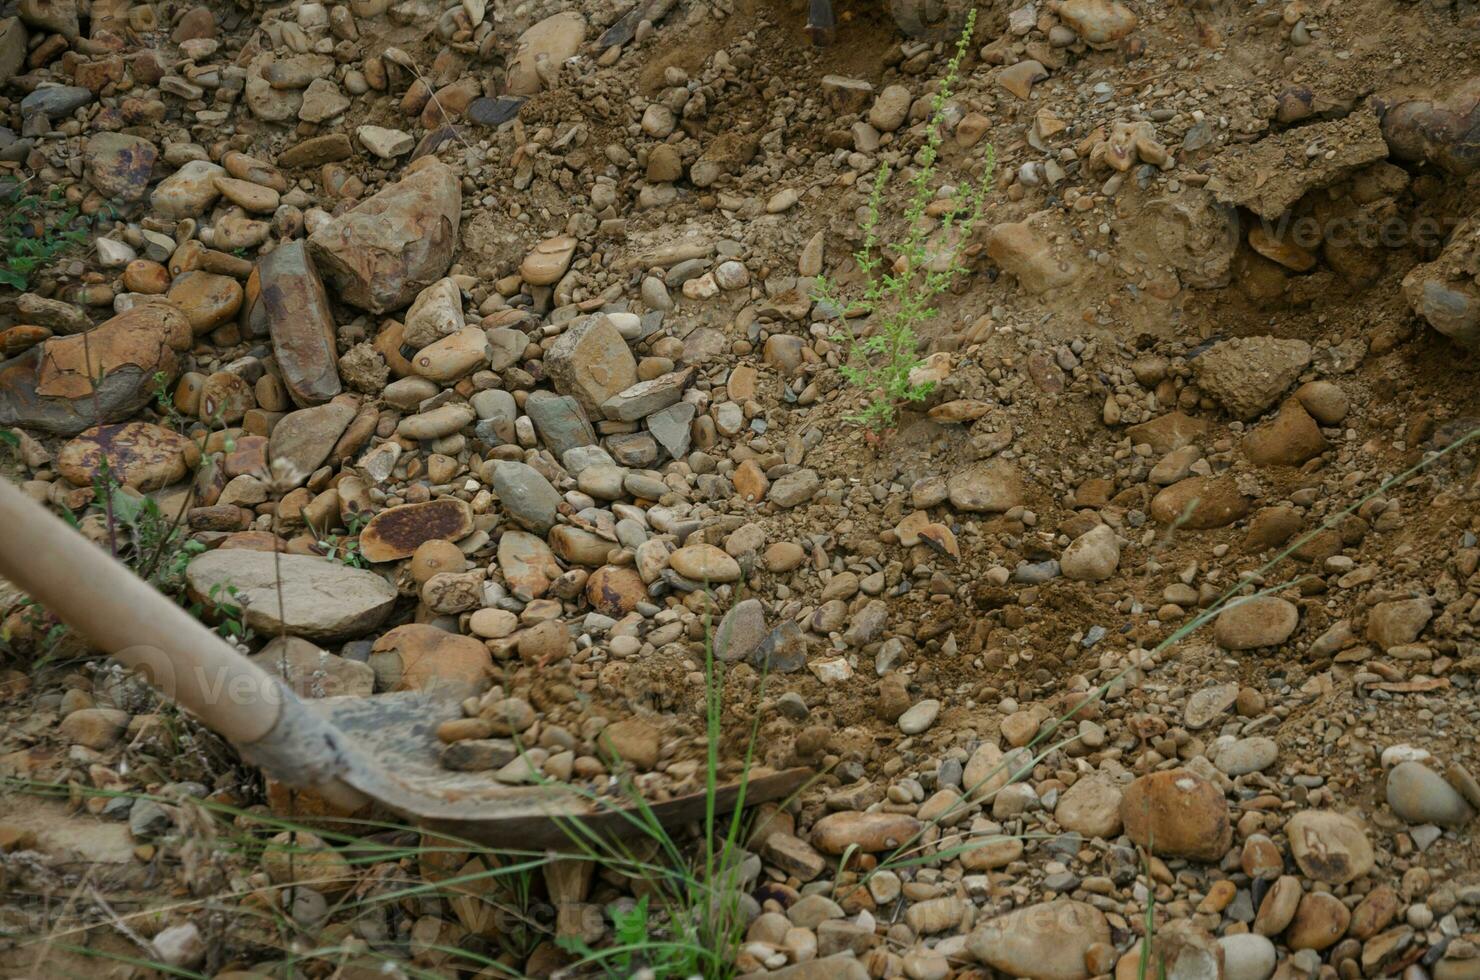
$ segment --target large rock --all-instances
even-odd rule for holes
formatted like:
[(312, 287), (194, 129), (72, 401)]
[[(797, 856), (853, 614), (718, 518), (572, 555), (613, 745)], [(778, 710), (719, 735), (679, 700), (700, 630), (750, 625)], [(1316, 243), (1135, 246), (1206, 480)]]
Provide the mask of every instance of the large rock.
[(1074, 540), (1059, 558), (1063, 575), (1070, 580), (1097, 582), (1110, 578), (1117, 569), (1120, 558), (1119, 538), (1109, 525), (1097, 525)]
[(462, 189), (454, 171), (430, 155), (407, 168), (406, 175), (315, 232), (308, 241), (315, 262), (343, 301), (377, 314), (403, 307), (417, 292), (441, 278), (449, 267), (458, 240)]
[(1293, 633), (1299, 622), (1299, 610), (1287, 600), (1274, 596), (1260, 596), (1244, 599), (1230, 604), (1220, 612), (1215, 623), (1214, 634), (1218, 645), (1227, 650), (1240, 651), (1275, 646), (1285, 642)]
[(506, 90), (509, 95), (527, 96), (537, 94), (542, 86), (538, 66), (544, 60), (552, 70), (577, 53), (584, 38), (587, 24), (584, 17), (576, 11), (564, 11), (541, 20), (524, 31), (517, 40), (513, 56), (509, 61)]
[(1121, 816), (1126, 834), (1136, 843), (1161, 856), (1191, 858), (1203, 861), (1215, 861), (1221, 858), (1231, 845), (1232, 833), (1227, 803), (1217, 786), (1188, 769), (1174, 769), (1152, 773), (1137, 779), (1126, 789), (1121, 802)]
[(1386, 783), (1386, 798), (1395, 813), (1409, 824), (1435, 824), (1446, 827), (1459, 827), (1469, 822), (1476, 813), (1466, 800), (1448, 781), (1420, 762), (1406, 760), (1394, 767), (1388, 775)]
[(1080, 277), (1080, 264), (1064, 252), (1064, 246), (1059, 247), (1059, 255), (1045, 232), (1035, 225), (1031, 216), (1027, 221), (1003, 223), (991, 228), (986, 237), (987, 255), (1004, 270), (1017, 278), (1025, 291), (1035, 295), (1066, 287)]
[(958, 510), (970, 512), (1003, 513), (1025, 502), (1021, 475), (1015, 465), (1005, 460), (994, 458), (976, 463), (950, 477), (947, 484), (950, 503)]
[(558, 337), (545, 356), (546, 371), (558, 392), (576, 398), (590, 417), (602, 417), (602, 404), (637, 383), (636, 362), (626, 342), (608, 316), (596, 315), (574, 324)]
[[(178, 309), (167, 303), (142, 304), (109, 320), (87, 333), (49, 339), (14, 358), (0, 363), (0, 423), (71, 436), (94, 424), (126, 420), (153, 398), (152, 378), (159, 372), (172, 382), (178, 371), (177, 352), (188, 350), (194, 337), (188, 320)], [(102, 378), (94, 397), (94, 378)]]
[[(196, 600), (210, 602), (213, 587), (218, 587), (217, 598), (241, 606), (246, 625), (265, 635), (284, 633), (324, 643), (357, 637), (381, 625), (396, 601), (397, 589), (376, 573), (318, 557), (235, 549), (208, 552), (195, 558), (186, 569), (187, 584)], [(227, 585), (235, 588), (235, 593), (225, 593)]]
[(157, 214), (170, 219), (199, 218), (221, 196), (214, 179), (228, 175), (222, 166), (203, 160), (191, 160), (156, 186), (150, 198), (151, 207)]
[(295, 240), (276, 249), (261, 261), (258, 270), (259, 303), (265, 318), (284, 384), (295, 403), (301, 406), (322, 404), (341, 392), (334, 320), (323, 284), (304, 244)]
[(188, 456), (194, 446), (188, 438), (163, 427), (145, 422), (129, 422), (90, 428), (60, 448), (57, 459), (57, 470), (75, 486), (91, 486), (102, 473), (105, 459), (109, 476), (120, 484), (144, 491), (156, 490), (182, 479), (188, 471)]
[(1307, 810), (1296, 814), (1285, 824), (1285, 832), (1289, 841), (1291, 854), (1303, 874), (1312, 879), (1331, 885), (1345, 884), (1371, 871), (1375, 862), (1375, 854), (1364, 827), (1351, 817), (1328, 810)]
[(97, 133), (89, 138), (83, 149), (84, 172), (89, 182), (105, 196), (130, 201), (140, 200), (146, 192), (158, 154), (156, 147), (149, 141), (140, 137), (104, 131)]
[(1311, 362), (1311, 346), (1303, 340), (1259, 336), (1233, 339), (1216, 344), (1194, 360), (1199, 386), (1238, 419), (1247, 419), (1258, 415), (1275, 402)]
[(992, 919), (976, 927), (966, 940), (967, 949), (980, 961), (1007, 975), (1045, 980), (1083, 980), (1091, 975), (1084, 959), (1091, 945), (1110, 943), (1110, 929), (1104, 914), (1093, 906), (1082, 902), (1061, 900), (1029, 906)]
[(474, 529), (471, 509), (466, 502), (454, 497), (442, 497), (434, 500), (405, 504), (382, 511), (373, 518), (362, 531), (359, 538), (361, 554), (366, 560), (379, 563), (410, 557), (422, 543), (432, 540), (456, 541), (470, 534)]
[(1091, 775), (1079, 779), (1063, 793), (1054, 811), (1054, 818), (1065, 830), (1079, 833), (1085, 836), (1112, 839), (1120, 833), (1122, 826), (1120, 807), (1123, 795), (1122, 790), (1106, 775)]
[(357, 408), (349, 396), (325, 404), (292, 412), (284, 416), (272, 430), (268, 456), (270, 469), (275, 482), (281, 487), (300, 487), (318, 467), (322, 465), (357, 412)]
[(1150, 504), (1150, 514), (1158, 523), (1193, 530), (1211, 529), (1232, 523), (1247, 514), (1250, 504), (1249, 498), (1243, 495), (1234, 479), (1228, 476), (1212, 477), (1195, 476), (1186, 478), (1159, 491)]

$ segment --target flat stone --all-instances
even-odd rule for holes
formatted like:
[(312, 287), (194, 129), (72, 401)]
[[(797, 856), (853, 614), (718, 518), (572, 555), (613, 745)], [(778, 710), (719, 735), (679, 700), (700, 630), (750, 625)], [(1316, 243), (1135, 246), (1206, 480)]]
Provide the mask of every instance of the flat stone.
[(670, 566), (681, 575), (695, 582), (721, 584), (737, 581), (740, 577), (741, 571), (738, 562), (720, 548), (707, 544), (693, 544), (677, 549), (670, 557)]
[[(177, 353), (190, 349), (193, 334), (186, 316), (169, 303), (145, 303), (116, 316), (87, 333), (47, 339), (21, 354), (0, 363), (0, 425), (18, 425), (33, 430), (69, 436), (100, 422), (119, 422), (128, 419), (153, 399), (153, 377), (160, 373), (172, 382), (178, 372)], [(94, 393), (94, 381), (100, 377), (101, 381)]]
[(280, 420), (271, 433), (268, 457), (274, 482), (283, 486), (300, 486), (328, 459), (330, 453), (358, 411), (350, 399), (346, 399), (288, 413)]
[(147, 422), (129, 422), (92, 427), (61, 447), (57, 457), (57, 471), (75, 486), (92, 486), (101, 475), (105, 460), (109, 476), (120, 483), (146, 492), (159, 489), (184, 478), (188, 470), (187, 457), (195, 448), (189, 439), (171, 430)]
[(23, 118), (36, 115), (52, 118), (67, 115), (93, 101), (94, 95), (89, 89), (79, 86), (42, 86), (20, 100), (20, 110)]
[(601, 406), (601, 412), (608, 419), (623, 421), (633, 421), (654, 415), (677, 404), (682, 396), (683, 392), (693, 380), (695, 373), (691, 367), (678, 371), (670, 372), (649, 380), (638, 382), (605, 399)]
[(229, 600), (242, 608), (246, 624), (261, 634), (275, 635), (281, 632), (324, 643), (357, 637), (381, 625), (398, 598), (396, 589), (376, 573), (326, 559), (308, 556), (235, 549), (203, 553), (191, 561), (186, 572), (187, 585), (199, 600), (209, 601), (213, 587), (233, 586), (237, 590)]
[(409, 558), (422, 543), (435, 540), (458, 541), (474, 531), (472, 510), (466, 502), (455, 497), (442, 498), (392, 507), (377, 513), (364, 528), (359, 537), (361, 555), (368, 561), (376, 563)]
[(1184, 709), (1183, 721), (1187, 728), (1195, 731), (1203, 728), (1218, 718), (1233, 706), (1237, 698), (1240, 688), (1238, 682), (1231, 682), (1200, 689), (1190, 696)]
[(1351, 817), (1328, 810), (1306, 810), (1294, 815), (1285, 825), (1285, 832), (1290, 844), (1291, 854), (1303, 874), (1310, 878), (1332, 885), (1345, 884), (1370, 872), (1375, 865), (1375, 855), (1364, 827)]
[(1190, 530), (1202, 530), (1226, 526), (1246, 515), (1251, 504), (1231, 477), (1209, 477), (1193, 476), (1160, 490), (1152, 500), (1149, 510), (1154, 520), (1163, 525), (1173, 525)]
[(1010, 976), (1033, 978), (1037, 980), (1085, 980), (1090, 974), (1085, 964), (1090, 947), (1098, 943), (1108, 944), (1111, 939), (1109, 925), (1103, 913), (1088, 903), (1061, 900), (1028, 906), (979, 924), (967, 938), (966, 947), (976, 959)]
[(961, 511), (983, 513), (1002, 513), (1024, 503), (1025, 496), (1021, 476), (1016, 466), (1005, 460), (994, 458), (974, 464), (950, 477), (947, 482), (949, 499), (952, 506)]
[(1214, 628), (1215, 639), (1219, 646), (1229, 651), (1240, 651), (1275, 646), (1286, 642), (1293, 633), (1299, 622), (1299, 611), (1291, 602), (1275, 596), (1260, 596), (1240, 600), (1226, 607), (1217, 617)]
[(1080, 778), (1062, 794), (1054, 810), (1054, 818), (1064, 830), (1082, 834), (1087, 837), (1111, 840), (1120, 834), (1122, 826), (1120, 811), (1123, 791), (1108, 776), (1092, 775)]

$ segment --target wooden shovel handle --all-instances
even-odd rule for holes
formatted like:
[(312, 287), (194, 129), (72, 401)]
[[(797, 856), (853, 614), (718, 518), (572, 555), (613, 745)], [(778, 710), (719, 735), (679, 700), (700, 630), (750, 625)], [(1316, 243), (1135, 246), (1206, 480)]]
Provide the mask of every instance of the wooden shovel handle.
[(239, 745), (255, 742), (273, 730), (283, 709), (285, 690), (270, 674), (258, 667), (182, 609), (6, 480), (0, 477), (0, 574), (127, 667), (140, 669), (158, 691), (190, 711), (220, 735)]

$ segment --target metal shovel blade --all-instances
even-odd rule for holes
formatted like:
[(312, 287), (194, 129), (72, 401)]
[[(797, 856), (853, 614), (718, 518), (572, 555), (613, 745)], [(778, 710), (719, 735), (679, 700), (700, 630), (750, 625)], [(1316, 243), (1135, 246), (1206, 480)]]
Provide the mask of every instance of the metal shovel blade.
[[(578, 819), (590, 830), (610, 836), (629, 836), (641, 832), (633, 820), (628, 796), (614, 785), (613, 795), (598, 802), (587, 794), (549, 781), (524, 786), (497, 783), (489, 772), (454, 772), (439, 763), (441, 744), (434, 733), (441, 722), (463, 715), (458, 701), (418, 692), (400, 692), (366, 697), (337, 697), (308, 702), (354, 745), (356, 761), (340, 774), (341, 779), (370, 799), (423, 828), (481, 844), (525, 848), (547, 848), (572, 843), (567, 822)], [(797, 768), (780, 771), (754, 767), (745, 783), (729, 783), (717, 789), (716, 812), (727, 812), (742, 798), (746, 806), (787, 796), (813, 775), (809, 769)], [(654, 816), (666, 826), (702, 818), (706, 808), (705, 794), (701, 791), (650, 805)]]

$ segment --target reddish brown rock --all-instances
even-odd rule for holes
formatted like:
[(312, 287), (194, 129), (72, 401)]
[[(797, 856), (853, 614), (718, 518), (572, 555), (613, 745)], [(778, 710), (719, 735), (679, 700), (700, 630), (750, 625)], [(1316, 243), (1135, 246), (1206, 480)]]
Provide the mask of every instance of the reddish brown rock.
[(366, 560), (379, 563), (410, 557), (422, 543), (434, 540), (455, 541), (473, 532), (472, 512), (466, 502), (454, 497), (444, 497), (424, 502), (405, 504), (382, 511), (373, 518), (362, 531), (359, 538), (361, 554)]
[(492, 669), (492, 658), (486, 646), (475, 638), (446, 631), (430, 625), (413, 623), (395, 627), (374, 643), (370, 663), (376, 674), (378, 687), (384, 690), (408, 690), (427, 691), (443, 686), (459, 689), (484, 687)]
[(314, 233), (308, 242), (315, 262), (343, 301), (379, 314), (405, 305), (421, 290), (445, 275), (457, 243), (461, 203), (460, 183), (452, 170), (430, 155), (409, 166), (403, 179), (390, 185)]
[[(145, 304), (116, 316), (86, 333), (51, 338), (0, 365), (0, 423), (71, 436), (98, 422), (123, 421), (145, 406), (153, 397), (152, 377), (161, 372), (172, 382), (178, 371), (176, 352), (189, 349), (193, 335), (188, 321), (179, 310), (166, 303)], [(94, 398), (93, 380), (100, 376), (102, 381)]]
[(296, 241), (280, 247), (262, 260), (258, 268), (260, 301), (284, 384), (295, 403), (305, 407), (326, 402), (340, 392), (334, 322), (324, 287), (303, 243)]
[(903, 813), (842, 811), (829, 814), (817, 821), (813, 828), (811, 843), (820, 851), (826, 854), (839, 855), (851, 848), (868, 853), (891, 851), (912, 841), (923, 827), (920, 821)]
[(102, 472), (105, 459), (108, 473), (121, 484), (145, 491), (155, 490), (182, 479), (188, 471), (188, 458), (195, 448), (189, 439), (163, 427), (142, 421), (93, 427), (63, 446), (58, 455), (58, 471), (75, 486), (92, 486)]
[(1205, 861), (1217, 861), (1231, 846), (1232, 833), (1227, 804), (1221, 791), (1209, 781), (1184, 768), (1153, 773), (1139, 778), (1126, 789), (1121, 802), (1121, 816), (1126, 834), (1135, 842), (1157, 855), (1167, 857), (1184, 857)]
[(1163, 489), (1154, 497), (1150, 505), (1150, 513), (1154, 520), (1165, 525), (1176, 524), (1180, 527), (1193, 530), (1216, 528), (1232, 523), (1245, 515), (1250, 507), (1249, 499), (1240, 492), (1232, 479), (1227, 477), (1189, 477)]
[(633, 611), (638, 603), (647, 600), (647, 590), (638, 572), (629, 566), (606, 565), (593, 572), (587, 582), (586, 595), (593, 608), (604, 615), (619, 618)]

